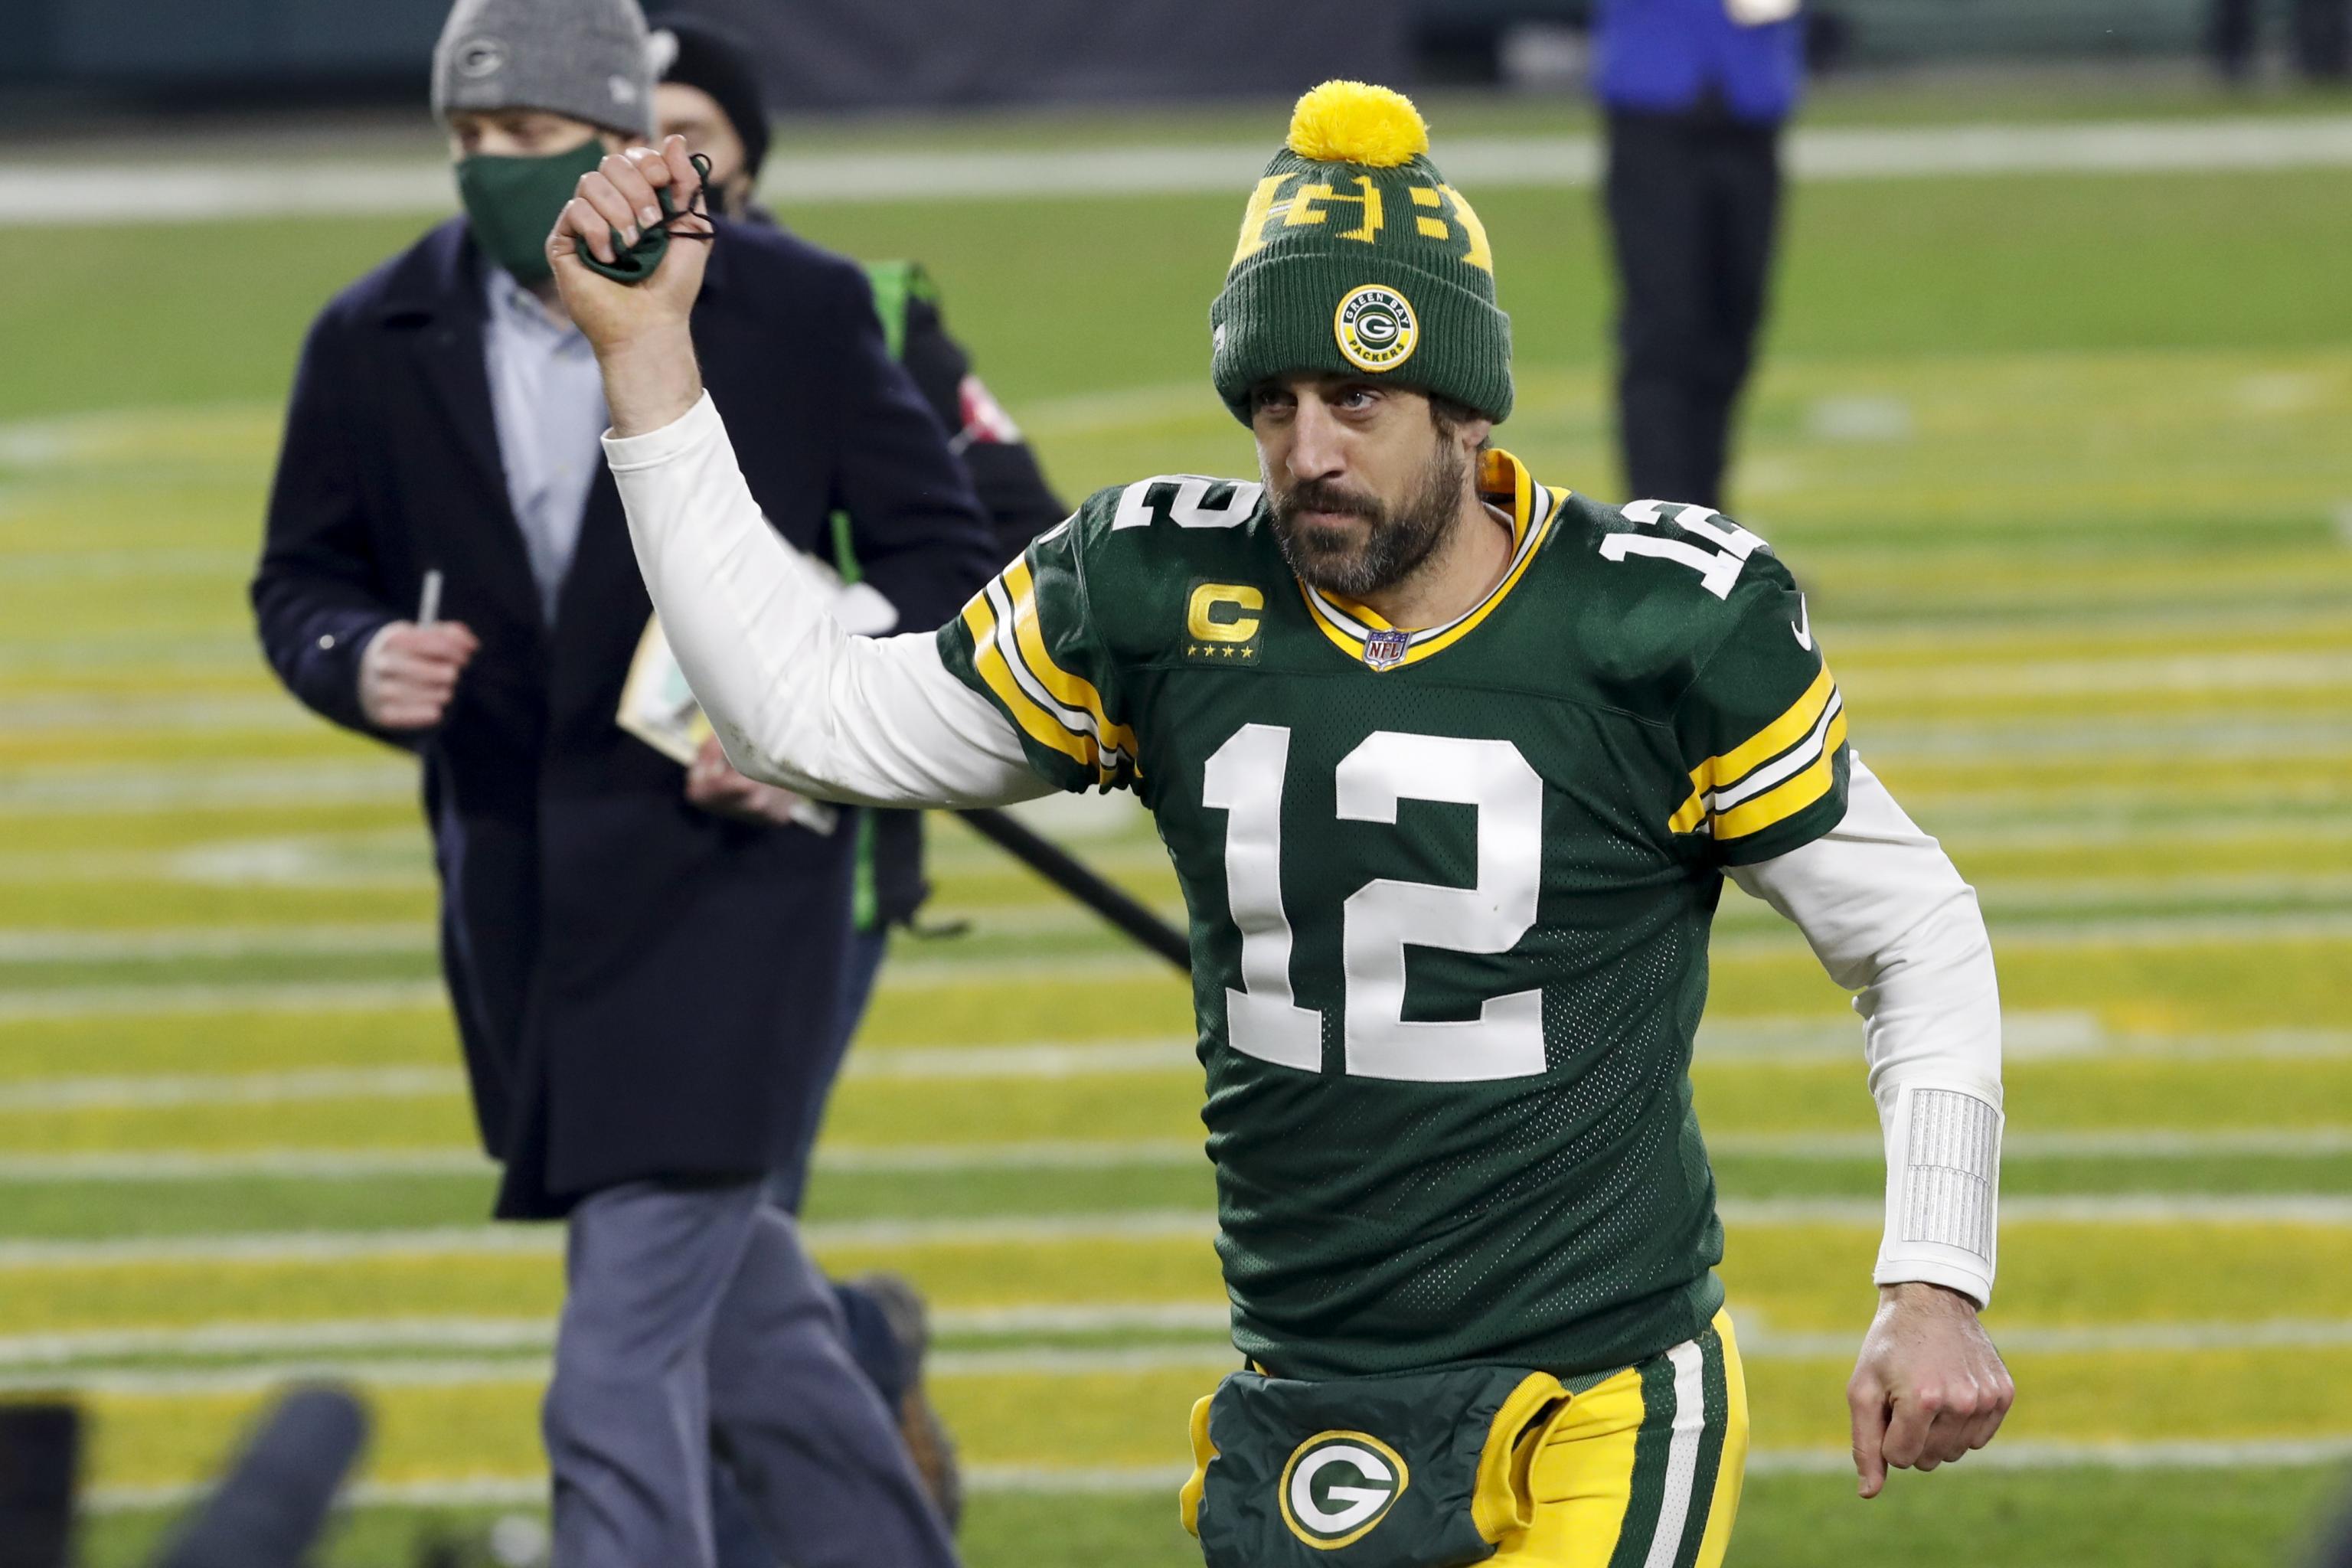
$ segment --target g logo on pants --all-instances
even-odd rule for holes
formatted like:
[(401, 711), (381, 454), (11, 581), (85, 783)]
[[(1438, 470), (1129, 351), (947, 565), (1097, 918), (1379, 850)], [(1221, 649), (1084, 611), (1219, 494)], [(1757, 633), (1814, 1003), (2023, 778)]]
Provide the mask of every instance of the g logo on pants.
[(1409, 1485), (1409, 1469), (1397, 1452), (1376, 1437), (1359, 1431), (1325, 1431), (1307, 1439), (1293, 1451), (1278, 1486), (1283, 1519), (1298, 1540), (1318, 1550), (1338, 1549), (1362, 1538), (1379, 1524)]

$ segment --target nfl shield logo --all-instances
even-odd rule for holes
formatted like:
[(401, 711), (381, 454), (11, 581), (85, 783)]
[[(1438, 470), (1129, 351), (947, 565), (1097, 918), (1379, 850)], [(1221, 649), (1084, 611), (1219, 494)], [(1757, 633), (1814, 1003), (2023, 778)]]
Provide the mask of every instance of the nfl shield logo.
[(1374, 671), (1384, 671), (1402, 662), (1408, 649), (1409, 638), (1407, 632), (1392, 628), (1383, 628), (1373, 631), (1366, 641), (1362, 655), (1364, 663)]

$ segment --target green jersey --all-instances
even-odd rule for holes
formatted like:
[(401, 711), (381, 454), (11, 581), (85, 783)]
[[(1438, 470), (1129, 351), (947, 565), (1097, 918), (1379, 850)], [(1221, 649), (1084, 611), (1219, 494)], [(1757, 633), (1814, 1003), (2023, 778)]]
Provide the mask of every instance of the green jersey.
[(939, 636), (946, 663), (1018, 728), (1032, 765), (1066, 788), (1132, 787), (1152, 811), (1187, 900), (1207, 1122), (1237, 1347), (1282, 1376), (1324, 1379), (1487, 1361), (1571, 1373), (1633, 1363), (1704, 1331), (1722, 1300), (1714, 1183), (1694, 1117), (1687, 1068), (1706, 989), (1706, 942), (1725, 867), (1774, 857), (1829, 831), (1846, 809), (1845, 718), (1791, 577), (1756, 536), (1705, 509), (1642, 502), (1620, 510), (1541, 485), (1499, 451), (1481, 465), (1481, 489), (1515, 531), (1510, 569), (1485, 601), (1447, 625), (1408, 631), (1302, 584), (1286, 566), (1258, 484), (1171, 476), (1101, 492), (1006, 569)]

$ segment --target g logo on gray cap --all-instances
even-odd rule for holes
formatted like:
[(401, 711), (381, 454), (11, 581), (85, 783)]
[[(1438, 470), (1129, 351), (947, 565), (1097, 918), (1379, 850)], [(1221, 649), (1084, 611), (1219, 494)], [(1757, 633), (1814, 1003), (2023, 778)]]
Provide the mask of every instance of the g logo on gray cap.
[(460, 46), (455, 56), (455, 68), (459, 75), (469, 79), (480, 79), (493, 76), (502, 69), (507, 60), (506, 46), (496, 38), (476, 37)]

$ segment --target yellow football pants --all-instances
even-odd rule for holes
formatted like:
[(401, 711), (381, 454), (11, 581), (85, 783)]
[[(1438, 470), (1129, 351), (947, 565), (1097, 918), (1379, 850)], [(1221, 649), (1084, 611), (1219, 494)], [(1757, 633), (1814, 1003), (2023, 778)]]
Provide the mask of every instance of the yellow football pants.
[(1749, 1431), (1743, 1373), (1728, 1313), (1718, 1313), (1707, 1332), (1573, 1396), (1542, 1426), (1524, 1438), (1514, 1481), (1528, 1500), (1527, 1527), (1506, 1538), (1491, 1563), (1496, 1568), (1721, 1568), (1741, 1492)]

